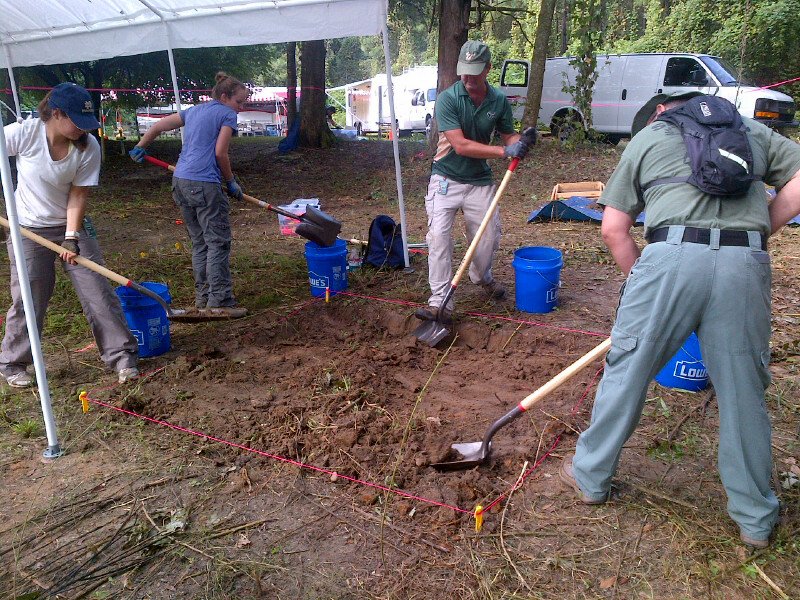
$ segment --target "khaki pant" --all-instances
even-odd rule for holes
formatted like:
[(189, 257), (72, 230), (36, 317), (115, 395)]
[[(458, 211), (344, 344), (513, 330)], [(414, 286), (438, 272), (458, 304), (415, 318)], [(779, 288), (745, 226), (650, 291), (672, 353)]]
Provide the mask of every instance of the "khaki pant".
[[(41, 333), (48, 304), (54, 290), (56, 277), (55, 262), (61, 263), (77, 294), (94, 337), (101, 358), (106, 365), (116, 371), (137, 366), (139, 345), (129, 329), (119, 299), (106, 278), (79, 265), (71, 265), (58, 259), (52, 251), (23, 237), (24, 251), (38, 329)], [(3, 339), (0, 354), (0, 373), (9, 376), (24, 371), (33, 361), (31, 348), (10, 236), (7, 242), (10, 259), (10, 284), (12, 305), (7, 314)], [(99, 264), (104, 264), (98, 242), (83, 228), (79, 242), (80, 255)], [(57, 244), (64, 240), (65, 227), (32, 228), (31, 231)]]
[[(454, 243), (453, 238), (453, 227), (458, 211), (463, 212), (468, 244), (471, 243), (494, 197), (496, 189), (495, 185), (478, 186), (459, 183), (434, 173), (430, 179), (426, 200), (426, 209), (428, 217), (428, 232), (426, 237), (428, 248), (429, 282), (432, 294), (428, 301), (428, 305), (439, 307), (443, 301), (453, 277), (452, 260)], [(495, 252), (499, 246), (501, 235), (499, 208), (485, 230), (473, 256), (469, 270), (470, 281), (477, 284), (487, 284), (493, 281), (491, 269)], [(453, 304), (451, 299), (447, 310), (453, 310)]]
[(767, 539), (778, 518), (779, 504), (770, 484), (772, 470), (770, 421), (765, 404), (765, 391), (770, 382), (769, 365), (771, 267), (769, 254), (761, 250), (759, 233), (751, 231), (749, 247), (719, 246), (719, 229), (712, 230), (711, 244), (681, 243), (684, 227), (671, 225), (667, 241), (647, 245), (627, 278), (611, 336), (612, 344), (605, 361), (605, 370), (595, 398), (591, 424), (579, 437), (572, 465), (577, 483), (585, 494), (599, 501), (607, 496), (624, 445), (639, 424), (648, 388), (654, 376), (695, 330), (699, 338), (702, 358), (715, 389), (719, 412), (718, 468), (728, 499), (727, 510), (742, 532), (755, 539)]

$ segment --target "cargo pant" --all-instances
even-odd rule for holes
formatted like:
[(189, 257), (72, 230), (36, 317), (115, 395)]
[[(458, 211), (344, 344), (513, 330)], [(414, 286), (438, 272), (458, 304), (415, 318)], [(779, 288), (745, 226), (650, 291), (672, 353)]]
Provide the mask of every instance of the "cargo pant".
[[(77, 294), (90, 327), (102, 361), (109, 367), (118, 372), (123, 369), (137, 366), (138, 356), (138, 347), (136, 339), (129, 330), (119, 299), (106, 278), (79, 265), (71, 265), (58, 259), (52, 251), (23, 237), (23, 244), (38, 330), (41, 335), (47, 307), (54, 290), (56, 278), (55, 267), (56, 261), (61, 263)], [(0, 373), (7, 377), (24, 371), (33, 361), (11, 238), (6, 242), (10, 259), (10, 282), (12, 305), (6, 316), (5, 333), (0, 350)], [(79, 243), (80, 255), (101, 265), (104, 264), (98, 241), (82, 228)], [(65, 227), (31, 228), (33, 232), (57, 244), (64, 241)]]
[(199, 308), (211, 308), (237, 305), (232, 290), (232, 281), (230, 269), (230, 256), (232, 236), (229, 218), (229, 202), (219, 183), (195, 181), (173, 177), (173, 193), (174, 201), (181, 211), (186, 228), (192, 243), (192, 262), (195, 285), (195, 305)]
[(758, 233), (749, 232), (750, 247), (719, 246), (719, 229), (711, 229), (711, 244), (682, 243), (683, 226), (671, 226), (666, 241), (647, 245), (626, 281), (611, 337), (612, 345), (606, 357), (605, 372), (597, 390), (590, 427), (579, 436), (573, 466), (575, 477), (584, 494), (599, 500), (607, 495), (624, 445), (640, 421), (647, 389), (654, 376), (696, 329), (700, 341), (702, 357), (717, 396), (719, 419), (718, 469), (728, 498), (727, 511), (745, 534), (755, 539), (767, 539), (778, 517), (779, 503), (770, 486), (771, 468), (771, 427), (765, 404), (765, 390), (770, 383), (769, 364), (771, 267), (768, 253), (761, 250)]
[[(434, 173), (430, 178), (426, 199), (426, 208), (428, 219), (428, 232), (426, 238), (428, 249), (429, 283), (432, 293), (428, 301), (428, 305), (439, 307), (443, 301), (453, 277), (452, 262), (454, 244), (453, 235), (453, 228), (458, 210), (463, 212), (468, 243), (471, 243), (493, 199), (496, 189), (495, 185), (476, 186), (457, 182)], [(493, 282), (492, 267), (494, 255), (499, 246), (501, 235), (499, 207), (483, 234), (474, 254), (469, 269), (470, 280), (477, 284), (487, 284)], [(447, 310), (453, 310), (453, 304), (451, 299)]]

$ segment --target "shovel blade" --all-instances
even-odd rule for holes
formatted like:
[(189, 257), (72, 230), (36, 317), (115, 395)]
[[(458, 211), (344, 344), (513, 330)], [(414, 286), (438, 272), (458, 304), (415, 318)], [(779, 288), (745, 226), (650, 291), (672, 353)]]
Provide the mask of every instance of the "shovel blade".
[(192, 323), (220, 320), (229, 320), (233, 318), (228, 315), (217, 313), (211, 313), (210, 311), (198, 309), (170, 309), (167, 314), (168, 319), (173, 322)]
[(451, 446), (451, 450), (462, 457), (456, 460), (437, 463), (432, 463), (431, 466), (440, 471), (449, 471), (469, 469), (484, 463), (488, 457), (491, 447), (491, 442), (487, 445), (482, 442), (471, 442), (467, 443), (456, 443)]
[[(335, 242), (341, 230), (342, 226), (341, 222), (324, 212), (311, 206), (306, 206), (306, 212), (300, 219), (304, 222), (295, 229), (296, 233), (322, 246), (327, 247), (332, 246)], [(308, 237), (312, 235), (315, 237)]]
[(427, 343), (430, 347), (434, 347), (449, 335), (451, 330), (441, 322), (437, 320), (432, 320), (424, 322), (417, 327), (414, 332), (414, 336), (420, 341)]

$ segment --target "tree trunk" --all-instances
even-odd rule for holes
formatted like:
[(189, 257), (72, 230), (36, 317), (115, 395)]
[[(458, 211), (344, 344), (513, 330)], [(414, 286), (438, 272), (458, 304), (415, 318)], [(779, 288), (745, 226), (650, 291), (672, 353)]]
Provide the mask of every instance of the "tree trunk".
[[(440, 93), (458, 80), (456, 69), (461, 46), (467, 41), (471, 0), (439, 0), (439, 12), (438, 73), (437, 89)], [(434, 153), (438, 139), (438, 127), (435, 118), (432, 122), (429, 140), (429, 150)]]
[(544, 75), (546, 64), (548, 46), (557, 0), (542, 0), (538, 17), (530, 72), (528, 82), (528, 90), (525, 110), (522, 121), (525, 127), (536, 126), (540, 109)]
[(286, 114), (287, 122), (286, 121), (287, 134), (291, 128), (297, 116), (297, 78), (296, 55), (296, 42), (291, 42), (286, 44), (287, 64), (287, 95)]
[(326, 52), (324, 40), (302, 42), (301, 50), (301, 100), (299, 146), (309, 148), (315, 148), (330, 147), (333, 142), (333, 137), (326, 123), (325, 106), (326, 95), (325, 90), (325, 60)]
[(570, 0), (563, 0), (563, 8), (561, 25), (560, 48), (560, 53), (562, 56), (566, 54), (569, 40), (568, 36), (569, 34), (570, 6)]

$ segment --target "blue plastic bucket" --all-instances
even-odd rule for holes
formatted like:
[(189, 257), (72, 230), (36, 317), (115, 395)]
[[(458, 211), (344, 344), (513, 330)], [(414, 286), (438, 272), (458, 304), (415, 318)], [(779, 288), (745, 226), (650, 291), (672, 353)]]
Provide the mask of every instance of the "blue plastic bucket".
[(560, 286), (560, 272), (563, 265), (562, 253), (555, 248), (534, 246), (520, 248), (515, 251), (512, 263), (515, 273), (515, 298), (517, 310), (533, 313), (546, 313), (551, 311), (556, 307), (558, 298), (558, 290)]
[(705, 389), (709, 382), (708, 373), (702, 360), (699, 340), (693, 332), (680, 349), (655, 377), (656, 382), (663, 386), (691, 391), (699, 391)]
[[(171, 350), (170, 338), (169, 321), (165, 310), (157, 301), (129, 287), (120, 286), (115, 289), (119, 298), (130, 330), (137, 340), (139, 356), (144, 357), (156, 356)], [(165, 302), (170, 303), (171, 299), (167, 285), (153, 282), (141, 282), (142, 286), (152, 291), (162, 298)]]
[(347, 246), (344, 240), (338, 239), (331, 247), (324, 247), (310, 241), (305, 244), (305, 254), (309, 275), (309, 282), (312, 296), (317, 297), (324, 296), (327, 287), (332, 292), (344, 290), (348, 287), (347, 270), (348, 265), (347, 258)]

